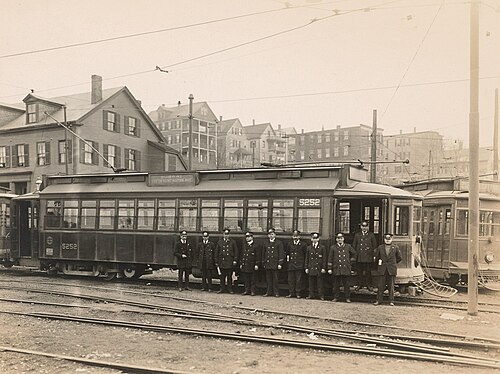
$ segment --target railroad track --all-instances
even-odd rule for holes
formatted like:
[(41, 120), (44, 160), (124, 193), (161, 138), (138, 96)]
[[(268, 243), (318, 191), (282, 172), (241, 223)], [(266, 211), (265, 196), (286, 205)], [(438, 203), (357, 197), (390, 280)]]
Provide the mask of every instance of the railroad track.
[[(444, 340), (440, 338), (425, 338), (413, 336), (391, 335), (383, 335), (377, 332), (361, 334), (353, 331), (335, 329), (312, 329), (306, 326), (290, 325), (279, 323), (257, 323), (254, 317), (248, 318), (235, 317), (198, 311), (184, 308), (174, 308), (159, 304), (131, 302), (130, 300), (96, 296), (51, 290), (29, 289), (23, 286), (17, 289), (29, 292), (51, 294), (59, 296), (74, 297), (86, 300), (113, 303), (142, 308), (162, 311), (149, 313), (164, 316), (166, 311), (171, 316), (186, 318), (207, 319), (219, 322), (264, 326), (304, 333), (359, 341), (369, 345), (384, 345), (392, 348), (367, 348), (367, 346), (354, 346), (343, 344), (341, 346), (322, 343), (301, 342), (293, 341), (293, 343), (286, 340), (262, 337), (235, 335), (218, 331), (211, 331), (180, 328), (172, 326), (155, 326), (139, 324), (124, 321), (104, 320), (100, 322), (94, 319), (62, 316), (43, 313), (26, 313), (26, 315), (39, 318), (46, 318), (126, 327), (143, 328), (151, 328), (155, 331), (164, 331), (249, 341), (272, 344), (278, 344), (303, 348), (309, 348), (335, 350), (403, 358), (494, 368), (499, 368), (497, 360), (478, 357), (461, 353), (451, 352), (447, 346), (451, 346), (470, 349), (500, 349), (500, 342), (495, 340), (460, 336), (449, 334), (444, 335), (468, 340), (464, 341)], [(16, 300), (0, 299), (7, 302), (44, 303), (31, 300)], [(126, 293), (145, 294), (141, 292), (119, 290)], [(398, 342), (393, 339), (402, 339), (413, 342)], [(376, 326), (375, 324), (357, 323), (364, 326)], [(10, 286), (5, 288), (14, 290), (18, 288)], [(145, 293), (149, 296), (159, 296), (149, 293)], [(272, 311), (264, 311), (268, 313), (281, 313)], [(437, 347), (437, 345), (445, 345), (445, 348)], [(423, 344), (435, 344), (427, 347)], [(62, 305), (55, 303), (50, 303), (50, 305)], [(438, 335), (443, 333), (432, 332)], [(320, 318), (331, 321), (331, 319)], [(302, 316), (308, 318), (312, 316)], [(343, 323), (347, 321), (337, 321)]]

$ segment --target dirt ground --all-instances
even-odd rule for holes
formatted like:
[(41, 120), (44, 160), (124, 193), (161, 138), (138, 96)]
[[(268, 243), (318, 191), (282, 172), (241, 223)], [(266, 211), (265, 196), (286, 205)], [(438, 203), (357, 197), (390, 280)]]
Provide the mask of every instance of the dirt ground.
[[(303, 349), (171, 333), (142, 331), (124, 327), (105, 327), (89, 324), (49, 320), (2, 313), (6, 311), (23, 311), (50, 312), (99, 317), (153, 324), (171, 325), (209, 330), (223, 329), (228, 332), (311, 341), (339, 342), (334, 339), (264, 327), (250, 327), (243, 325), (229, 325), (211, 321), (187, 320), (178, 316), (154, 316), (138, 309), (136, 313), (125, 312), (126, 307), (112, 303), (99, 303), (54, 295), (38, 294), (8, 288), (26, 285), (83, 293), (108, 296), (220, 314), (254, 318), (265, 322), (284, 323), (328, 328), (361, 329), (355, 325), (318, 319), (313, 316), (342, 320), (375, 323), (381, 326), (409, 327), (472, 336), (500, 339), (500, 314), (482, 312), (475, 316), (470, 316), (464, 311), (422, 307), (396, 306), (373, 306), (371, 302), (335, 303), (327, 301), (210, 293), (195, 289), (190, 292), (179, 292), (172, 284), (168, 287), (157, 285), (156, 280), (173, 277), (170, 272), (160, 273), (143, 286), (123, 283), (109, 283), (81, 278), (16, 277), (8, 269), (0, 269), (0, 297), (90, 306), (95, 309), (81, 308), (62, 309), (56, 306), (28, 304), (0, 301), (0, 346), (37, 351), (104, 361), (117, 362), (188, 373), (263, 373), (374, 372), (415, 374), (452, 372), (456, 374), (500, 372), (500, 370), (477, 368), (386, 357), (308, 349)], [(89, 366), (68, 361), (4, 351), (0, 349), (0, 372), (7, 373), (113, 373), (120, 371)], [(499, 294), (480, 291), (479, 302), (500, 303)], [(306, 315), (310, 318), (261, 313), (261, 309), (273, 310)], [(474, 352), (478, 356), (500, 358), (499, 352)], [(457, 300), (467, 301), (467, 294), (462, 292), (452, 297)], [(79, 285), (99, 287), (100, 291), (75, 288)], [(387, 332), (414, 335), (407, 331), (398, 331), (387, 328)], [(147, 294), (132, 294), (125, 291), (147, 292)], [(45, 281), (62, 286), (47, 286)], [(193, 302), (193, 300), (208, 302), (203, 304)], [(234, 307), (247, 307), (251, 309), (240, 309)]]

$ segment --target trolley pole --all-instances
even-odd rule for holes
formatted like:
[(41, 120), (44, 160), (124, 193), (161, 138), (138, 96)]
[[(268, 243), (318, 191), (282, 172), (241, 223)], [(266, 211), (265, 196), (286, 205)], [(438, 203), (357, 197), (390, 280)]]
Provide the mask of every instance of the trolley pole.
[[(69, 173), (69, 166), (68, 161), (69, 163), (68, 156), (68, 136), (68, 132), (65, 128), (65, 141), (64, 145), (65, 159), (65, 172), (67, 176)], [(64, 116), (64, 123), (66, 127), (68, 126), (67, 123), (67, 117), (66, 110), (66, 106), (63, 106)]]
[(494, 131), (493, 148), (494, 152), (493, 159), (493, 163), (494, 181), (498, 182), (499, 177), (498, 175), (499, 157), (498, 152), (499, 154), (498, 123), (499, 111), (498, 104), (499, 106), (498, 99), (498, 88), (496, 88), (495, 91), (495, 100), (494, 123)]
[(470, 174), (469, 183), (469, 236), (468, 259), (468, 315), (477, 315), (478, 311), (478, 256), (479, 234), (479, 114), (478, 110), (479, 78), (479, 0), (472, 0), (471, 4), (470, 23), (470, 100), (469, 127), (469, 170)]
[(193, 101), (194, 97), (191, 93), (188, 98), (189, 100), (189, 117), (188, 115), (189, 121), (189, 129), (188, 150), (188, 165), (189, 171), (192, 171), (192, 148), (193, 138), (192, 140), (193, 134), (192, 124), (193, 118)]
[(377, 164), (376, 166), (377, 156), (376, 154), (377, 150), (377, 143), (376, 145), (377, 139), (377, 110), (373, 110), (373, 127), (371, 143), (371, 156), (370, 177), (370, 182), (372, 183), (376, 183), (376, 172)]

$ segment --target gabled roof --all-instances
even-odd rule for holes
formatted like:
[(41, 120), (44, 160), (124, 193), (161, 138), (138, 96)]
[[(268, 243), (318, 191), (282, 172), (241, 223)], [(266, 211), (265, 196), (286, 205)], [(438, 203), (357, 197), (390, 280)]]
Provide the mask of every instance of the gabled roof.
[(238, 118), (234, 118), (236, 119), (232, 119), (224, 120), (219, 122), (220, 126), (219, 134), (226, 134), (234, 125), (239, 123), (241, 127), (242, 127), (241, 123)]
[(0, 110), (3, 108), (7, 109), (9, 111), (16, 111), (22, 113), (26, 112), (25, 111), (25, 105), (23, 104), (12, 104), (0, 103)]
[(252, 125), (248, 126), (244, 126), (243, 128), (246, 134), (248, 139), (255, 139), (260, 138), (265, 131), (269, 128), (272, 130), (274, 136), (274, 131), (271, 124), (269, 123), (264, 123), (262, 124)]
[(54, 99), (47, 99), (37, 95), (32, 94), (34, 93), (29, 93), (22, 101), (26, 103), (35, 101), (39, 102), (43, 102), (51, 106), (60, 107), (64, 106), (64, 103), (55, 101)]
[[(149, 114), (152, 119), (156, 121), (159, 120), (158, 116), (158, 112), (163, 111), (169, 112), (167, 118), (184, 117), (189, 117), (189, 104), (185, 105), (179, 105), (175, 107), (170, 107), (160, 106), (157, 110), (150, 113)], [(204, 120), (213, 121), (217, 120), (217, 118), (209, 106), (207, 102), (193, 102), (193, 117), (197, 117), (195, 118)], [(205, 115), (201, 115), (201, 109), (204, 107), (208, 109), (208, 113)]]

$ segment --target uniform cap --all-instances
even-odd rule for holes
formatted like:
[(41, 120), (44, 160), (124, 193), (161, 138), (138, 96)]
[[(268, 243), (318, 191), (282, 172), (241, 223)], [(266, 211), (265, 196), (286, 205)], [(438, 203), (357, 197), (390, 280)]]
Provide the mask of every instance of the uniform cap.
[(336, 236), (336, 238), (343, 238), (344, 236), (342, 233), (338, 233)]
[(187, 235), (187, 231), (186, 230), (182, 230), (180, 233), (180, 235)]
[(254, 235), (253, 232), (247, 231), (249, 232), (246, 232), (245, 236), (250, 237), (248, 236), (253, 236)]
[(293, 230), (293, 235), (296, 236), (300, 235), (301, 232), (298, 230)]
[(228, 228), (226, 228), (222, 231), (226, 234), (229, 234), (230, 233), (230, 229)]
[(369, 225), (367, 221), (362, 221), (361, 224), (361, 226), (368, 226)]
[(391, 239), (393, 236), (393, 234), (389, 233), (385, 233), (384, 235), (384, 239)]
[(210, 234), (206, 231), (205, 230), (202, 234), (203, 237), (208, 237), (209, 235)]
[(314, 239), (318, 239), (319, 237), (319, 233), (317, 232), (313, 232), (312, 234), (311, 232), (311, 237)]
[(275, 229), (274, 228), (270, 228), (268, 231), (268, 233), (275, 233)]

